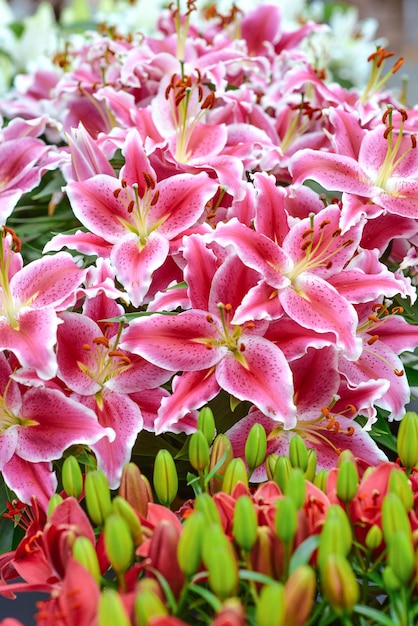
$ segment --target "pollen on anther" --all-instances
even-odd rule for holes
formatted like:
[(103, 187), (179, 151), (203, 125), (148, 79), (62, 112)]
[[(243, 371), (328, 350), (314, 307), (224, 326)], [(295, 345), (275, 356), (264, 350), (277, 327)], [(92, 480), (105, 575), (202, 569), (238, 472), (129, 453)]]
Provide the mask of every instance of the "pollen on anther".
[(309, 236), (314, 233), (314, 229), (312, 228), (307, 229), (302, 235), (302, 238), (304, 238), (308, 236)]
[(417, 142), (416, 135), (413, 134), (410, 136), (412, 148), (415, 149), (417, 146)]
[(118, 188), (114, 190), (113, 194), (116, 199), (117, 199), (122, 190), (122, 188)]
[(379, 341), (379, 336), (376, 334), (372, 336), (367, 340), (367, 344), (370, 345), (374, 344), (378, 339)]
[(331, 223), (330, 220), (326, 219), (321, 222), (320, 227), (321, 229), (325, 227), (326, 226)]
[(376, 323), (379, 322), (379, 318), (375, 315), (371, 314), (369, 315), (368, 316), (368, 320)]
[(342, 232), (340, 228), (338, 228), (332, 233), (332, 237), (335, 238), (341, 235), (341, 231)]
[(353, 436), (355, 434), (355, 430), (353, 426), (349, 426), (347, 429), (347, 433), (345, 433), (349, 436)]
[(213, 323), (213, 317), (211, 315), (207, 315), (206, 318), (206, 319), (209, 323)]
[(131, 200), (128, 205), (127, 209), (128, 213), (132, 213), (135, 205), (135, 202), (132, 200)]
[(83, 344), (82, 349), (83, 347), (83, 350), (87, 351), (91, 351), (92, 349), (90, 345), (88, 344)]
[(107, 348), (109, 348), (109, 341), (106, 337), (102, 336), (100, 336), (93, 339), (93, 343), (96, 344), (103, 345)]
[(330, 416), (330, 409), (329, 411), (328, 407), (322, 407), (321, 409), (321, 413), (325, 416), (323, 417), (329, 418)]
[(311, 245), (311, 241), (309, 240), (307, 240), (302, 243), (300, 247), (302, 251), (304, 251)]
[(347, 404), (346, 407), (347, 410), (349, 410), (351, 415), (355, 415), (357, 413), (357, 409), (355, 405), (351, 404)]
[(388, 139), (389, 134), (394, 130), (394, 126), (392, 125), (388, 125), (383, 134), (383, 137), (386, 139)]
[(394, 369), (394, 372), (396, 376), (401, 377), (404, 375), (404, 370), (402, 369), (403, 370)]

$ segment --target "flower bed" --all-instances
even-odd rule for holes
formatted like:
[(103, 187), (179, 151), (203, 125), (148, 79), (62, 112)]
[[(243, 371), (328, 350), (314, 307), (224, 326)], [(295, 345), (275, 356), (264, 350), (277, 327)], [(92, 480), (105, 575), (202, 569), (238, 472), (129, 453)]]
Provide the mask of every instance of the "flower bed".
[[(46, 4), (31, 18), (4, 26), (5, 78), (1, 100), (0, 187), (1, 248), (0, 385), (2, 401), (0, 452), (5, 539), (0, 565), (0, 593), (7, 596), (26, 590), (45, 591), (51, 596), (39, 605), (36, 625), (179, 624), (414, 624), (416, 620), (418, 416), (406, 409), (417, 381), (418, 328), (416, 303), (418, 190), (417, 109), (408, 104), (407, 93), (387, 91), (386, 82), (403, 64), (384, 48), (373, 44), (349, 7), (318, 5), (234, 7), (228, 12), (190, 2), (161, 10), (151, 28), (145, 25), (141, 3), (119, 3), (114, 11), (91, 14), (87, 3), (73, 3), (57, 26)], [(21, 56), (33, 32), (44, 28), (46, 34), (37, 59)], [(335, 40), (343, 22), (347, 37)]]

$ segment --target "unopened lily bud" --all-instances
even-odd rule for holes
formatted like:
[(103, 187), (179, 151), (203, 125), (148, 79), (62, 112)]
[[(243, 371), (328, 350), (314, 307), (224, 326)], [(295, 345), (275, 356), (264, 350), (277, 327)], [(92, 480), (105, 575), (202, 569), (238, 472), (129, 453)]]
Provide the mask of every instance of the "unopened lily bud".
[(341, 451), (341, 453), (337, 459), (337, 467), (339, 468), (343, 462), (348, 461), (352, 462), (353, 463), (357, 466), (356, 458), (355, 457), (352, 451), (348, 449)]
[(279, 456), (276, 462), (274, 472), (273, 479), (279, 487), (283, 494), (285, 493), (288, 480), (292, 467), (289, 458), (286, 456)]
[(356, 495), (359, 483), (359, 477), (356, 464), (349, 460), (344, 460), (339, 466), (337, 478), (336, 491), (337, 496), (343, 503), (347, 504), (352, 501), (355, 496)]
[(137, 465), (132, 462), (128, 462), (123, 468), (120, 486), (118, 492), (119, 496), (123, 497), (136, 511), (144, 517), (146, 517), (148, 512), (149, 494), (147, 484)]
[(122, 574), (127, 571), (132, 562), (134, 554), (134, 545), (129, 527), (125, 519), (116, 513), (113, 513), (106, 518), (104, 529), (104, 536), (106, 552), (113, 569), (118, 574)]
[(400, 423), (397, 438), (397, 449), (398, 455), (403, 466), (408, 470), (409, 470), (418, 465), (418, 415), (416, 412), (408, 411), (403, 418)]
[(208, 572), (208, 579), (209, 585), (214, 594), (222, 600), (235, 595), (238, 587), (239, 580), (238, 565), (233, 547), (221, 528), (218, 524), (212, 524), (206, 531), (203, 543), (203, 552), (202, 550), (203, 561)]
[(329, 604), (338, 615), (346, 615), (350, 613), (358, 601), (360, 593), (357, 579), (347, 559), (342, 554), (331, 554), (320, 564), (320, 576), (322, 589)]
[(209, 473), (215, 472), (215, 473), (209, 482), (209, 487), (212, 494), (217, 493), (222, 490), (222, 485), (224, 476), (226, 469), (233, 458), (232, 445), (228, 437), (225, 434), (221, 433), (216, 436), (212, 446), (210, 456)]
[(216, 615), (215, 619), (212, 621), (211, 626), (246, 626), (247, 622), (243, 605), (241, 601), (237, 598), (228, 598), (223, 604), (221, 609)]
[(327, 480), (329, 472), (327, 469), (320, 469), (316, 474), (313, 482), (315, 486), (316, 486), (322, 491), (327, 494), (327, 487), (326, 489)]
[(275, 527), (277, 536), (286, 544), (291, 544), (296, 534), (297, 528), (297, 510), (293, 500), (290, 496), (286, 496), (277, 501), (275, 519)]
[(285, 626), (303, 626), (307, 623), (314, 604), (316, 592), (316, 576), (313, 568), (307, 565), (299, 565), (292, 573), (287, 580), (284, 587), (285, 595), (285, 615), (284, 622)]
[(258, 526), (256, 513), (252, 499), (247, 495), (242, 495), (236, 500), (233, 517), (233, 521), (232, 534), (235, 541), (242, 550), (247, 553), (251, 550), (256, 540)]
[(94, 524), (101, 526), (103, 525), (107, 516), (111, 514), (112, 508), (110, 492), (108, 482), (104, 473), (100, 470), (94, 470), (87, 473), (85, 480), (85, 499), (88, 513), (90, 518)]
[(293, 468), (300, 468), (304, 472), (306, 471), (308, 464), (308, 452), (304, 441), (301, 436), (296, 434), (291, 439), (289, 445), (289, 456), (290, 462)]
[(193, 468), (200, 472), (202, 472), (208, 466), (210, 454), (208, 442), (203, 432), (199, 430), (192, 434), (189, 440), (189, 446), (188, 451), (189, 461)]
[(87, 537), (83, 536), (79, 536), (75, 538), (72, 548), (74, 557), (93, 577), (98, 584), (100, 584), (101, 576), (98, 558), (95, 547)]
[(256, 622), (258, 626), (286, 626), (285, 617), (285, 594), (284, 585), (278, 582), (273, 582), (263, 586), (259, 595), (256, 607)]
[(154, 488), (158, 499), (164, 506), (169, 507), (176, 497), (178, 489), (178, 477), (175, 463), (173, 458), (169, 451), (165, 449), (160, 449), (155, 458), (153, 478)]
[(274, 473), (276, 464), (279, 457), (279, 455), (277, 454), (271, 454), (266, 457), (265, 464), (266, 471), (267, 477), (269, 481), (273, 481), (274, 479)]
[(177, 560), (180, 568), (187, 578), (193, 576), (198, 570), (200, 566), (202, 558), (202, 545), (205, 529), (207, 522), (203, 513), (196, 509), (186, 520), (183, 526), (182, 532), (180, 536), (177, 548)]
[(400, 531), (406, 534), (411, 534), (411, 529), (408, 515), (400, 498), (394, 493), (389, 493), (383, 498), (382, 511), (382, 527), (385, 540), (388, 545), (393, 535), (398, 531)]
[(63, 487), (67, 495), (77, 498), (81, 495), (83, 488), (83, 479), (80, 466), (76, 458), (72, 454), (64, 460), (62, 468), (62, 479)]
[(153, 617), (169, 615), (167, 609), (158, 594), (157, 594), (151, 589), (144, 588), (136, 595), (134, 603), (134, 610), (137, 626), (148, 626), (150, 621)]
[(343, 509), (338, 504), (333, 504), (328, 509), (325, 522), (321, 532), (319, 544), (318, 562), (321, 568), (322, 563), (328, 559), (331, 554), (339, 554), (345, 557), (349, 554), (352, 546), (353, 536), (351, 526), (347, 516)]
[(183, 573), (179, 566), (177, 559), (178, 550), (178, 546), (181, 534), (181, 530), (169, 520), (164, 519), (159, 522), (155, 528), (149, 544), (148, 556), (152, 569), (158, 571), (160, 575), (164, 577), (169, 585), (174, 596), (178, 597), (184, 584), (185, 578)]
[(412, 509), (414, 502), (414, 496), (409, 479), (408, 478), (404, 471), (395, 469), (393, 469), (389, 476), (388, 489), (388, 493), (395, 493), (400, 499), (404, 505), (406, 511), (408, 512)]
[(201, 493), (196, 496), (194, 506), (195, 510), (203, 513), (205, 519), (205, 523), (208, 524), (217, 523), (215, 524), (221, 525), (221, 520), (220, 515), (215, 503), (210, 495), (206, 493)]
[(381, 529), (377, 524), (373, 524), (367, 533), (365, 540), (365, 544), (367, 548), (371, 551), (378, 549), (381, 545), (383, 540), (383, 534)]
[(392, 570), (401, 583), (405, 586), (409, 583), (415, 570), (415, 553), (411, 537), (411, 535), (398, 531), (392, 535), (388, 544), (388, 552), (387, 561)]
[(50, 518), (52, 514), (59, 505), (60, 504), (64, 501), (61, 495), (59, 494), (53, 494), (50, 499), (49, 503), (48, 504), (47, 517)]
[(317, 463), (317, 454), (315, 449), (309, 447), (308, 452), (308, 463), (307, 468), (305, 471), (305, 479), (313, 483), (316, 473)]
[(215, 436), (216, 430), (215, 421), (213, 413), (209, 406), (207, 406), (202, 408), (199, 412), (198, 416), (197, 425), (198, 430), (204, 434), (207, 441), (210, 446)]
[(251, 427), (245, 445), (245, 457), (249, 470), (250, 474), (260, 465), (264, 462), (266, 456), (267, 446), (267, 438), (265, 430), (262, 424), (256, 423)]
[(244, 462), (241, 458), (233, 458), (226, 469), (222, 485), (222, 490), (226, 493), (231, 494), (234, 488), (238, 483), (238, 482), (242, 482), (248, 488), (248, 481), (246, 468)]
[(98, 605), (98, 626), (115, 626), (116, 624), (119, 626), (131, 626), (131, 622), (128, 616), (120, 596), (116, 590), (107, 587), (102, 593)]
[(303, 470), (299, 468), (293, 468), (289, 475), (284, 494), (293, 500), (297, 510), (299, 510), (303, 505), (305, 501), (306, 496), (306, 492), (305, 477)]
[(143, 536), (141, 524), (138, 515), (132, 506), (125, 499), (120, 496), (117, 496), (112, 500), (114, 512), (123, 518), (126, 522), (129, 528), (135, 547), (139, 546), (143, 540)]

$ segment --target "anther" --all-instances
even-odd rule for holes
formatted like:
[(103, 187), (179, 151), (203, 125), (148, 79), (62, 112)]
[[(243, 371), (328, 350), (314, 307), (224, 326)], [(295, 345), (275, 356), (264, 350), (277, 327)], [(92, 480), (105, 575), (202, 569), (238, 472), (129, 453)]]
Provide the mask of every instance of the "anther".
[(392, 69), (392, 73), (395, 74), (402, 66), (404, 62), (404, 58), (402, 57), (400, 57), (396, 63), (394, 65)]
[(379, 303), (375, 303), (372, 307), (372, 311), (381, 313), (386, 307), (383, 304)]
[(300, 247), (302, 251), (304, 251), (311, 245), (311, 241), (310, 240), (306, 240), (308, 241), (303, 242)]
[(335, 238), (341, 235), (341, 231), (342, 232), (340, 228), (338, 228), (332, 233), (332, 237)]
[(349, 426), (347, 429), (347, 436), (353, 436), (355, 432), (355, 430), (353, 426)]
[(91, 351), (92, 348), (91, 347), (89, 344), (83, 344), (82, 349), (83, 347), (83, 350), (87, 351)]
[(326, 427), (328, 431), (329, 430), (333, 430), (336, 422), (335, 417), (332, 416), (329, 421), (329, 422)]
[(394, 130), (394, 126), (392, 125), (388, 125), (383, 134), (383, 137), (386, 139), (388, 139), (388, 137), (393, 130)]
[(330, 220), (326, 219), (321, 222), (320, 227), (322, 229), (329, 224), (330, 224)]
[(370, 321), (375, 322), (375, 323), (379, 322), (379, 318), (377, 316), (370, 314), (367, 319)]
[(309, 236), (314, 233), (314, 229), (312, 228), (307, 229), (302, 235), (302, 238), (304, 238), (308, 236)]
[(240, 352), (244, 352), (246, 348), (244, 343), (241, 343), (239, 346), (239, 350)]
[(325, 418), (329, 418), (330, 416), (330, 409), (329, 411), (328, 407), (322, 407), (321, 409), (321, 413), (323, 414)]
[(333, 428), (333, 433), (336, 434), (339, 432), (340, 428), (340, 423), (337, 421), (336, 420)]
[(206, 319), (209, 323), (213, 323), (213, 321), (214, 321), (212, 316), (211, 315), (207, 315), (206, 318)]
[(127, 209), (128, 213), (132, 213), (134, 208), (135, 204), (134, 200), (131, 200), (128, 205)]
[(213, 107), (215, 103), (215, 96), (214, 92), (210, 92), (202, 103), (201, 105), (201, 109), (208, 109), (213, 108)]
[(146, 185), (148, 189), (154, 189), (156, 185), (156, 182), (153, 176), (147, 172), (143, 171), (145, 172), (142, 172)]
[(107, 348), (109, 348), (109, 341), (106, 337), (102, 336), (100, 336), (93, 339), (93, 343), (96, 344), (103, 345)]
[(379, 341), (379, 336), (376, 334), (372, 336), (367, 340), (367, 344), (370, 345), (374, 344), (378, 339)]
[(416, 136), (417, 135), (413, 134), (411, 136), (410, 134), (411, 144), (413, 149), (415, 149), (417, 146), (417, 141)]
[(403, 370), (394, 369), (394, 372), (396, 376), (401, 377), (404, 375), (404, 370), (402, 369)]
[(355, 415), (357, 412), (357, 407), (355, 405), (351, 404), (347, 404), (346, 406), (346, 410), (349, 410), (351, 415)]
[(401, 108), (397, 110), (398, 111), (402, 117), (403, 122), (407, 121), (408, 117), (408, 115), (405, 109)]
[(116, 199), (117, 199), (122, 190), (122, 188), (118, 188), (114, 190), (113, 194)]

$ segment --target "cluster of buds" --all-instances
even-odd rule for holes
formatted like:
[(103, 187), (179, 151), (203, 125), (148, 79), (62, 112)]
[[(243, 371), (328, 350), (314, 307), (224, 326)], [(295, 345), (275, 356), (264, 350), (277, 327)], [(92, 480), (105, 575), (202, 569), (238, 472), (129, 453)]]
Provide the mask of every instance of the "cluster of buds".
[[(401, 423), (398, 440), (399, 463), (387, 462), (365, 469), (349, 451), (342, 453), (338, 466), (329, 471), (316, 471), (315, 457), (297, 434), (292, 438), (288, 457), (266, 457), (266, 434), (260, 425), (253, 426), (246, 441), (245, 460), (233, 457), (231, 444), (225, 434), (216, 434), (215, 421), (210, 408), (200, 411), (197, 431), (187, 441), (191, 470), (187, 478), (196, 494), (176, 511), (172, 510), (178, 499), (179, 478), (173, 456), (163, 448), (156, 456), (152, 483), (132, 461), (124, 467), (119, 493), (111, 492), (104, 472), (92, 468), (84, 475), (75, 456), (65, 458), (62, 473), (63, 490), (52, 497), (46, 517), (42, 515), (35, 502), (31, 508), (13, 502), (5, 515), (26, 528), (25, 536), (17, 548), (3, 563), (0, 593), (6, 594), (34, 586), (33, 567), (24, 568), (25, 559), (38, 559), (51, 570), (51, 599), (39, 604), (38, 620), (41, 624), (52, 603), (65, 607), (69, 597), (77, 596), (77, 603), (97, 614), (98, 626), (148, 626), (210, 623), (214, 626), (244, 626), (252, 614), (260, 626), (301, 626), (318, 623), (321, 613), (328, 623), (334, 620), (356, 624), (364, 618), (380, 620), (376, 616), (388, 613), (396, 624), (406, 624), (418, 598), (418, 414), (409, 411)], [(251, 482), (251, 473), (264, 462), (270, 479), (258, 486)], [(20, 575), (28, 576), (24, 583), (11, 582)]]

